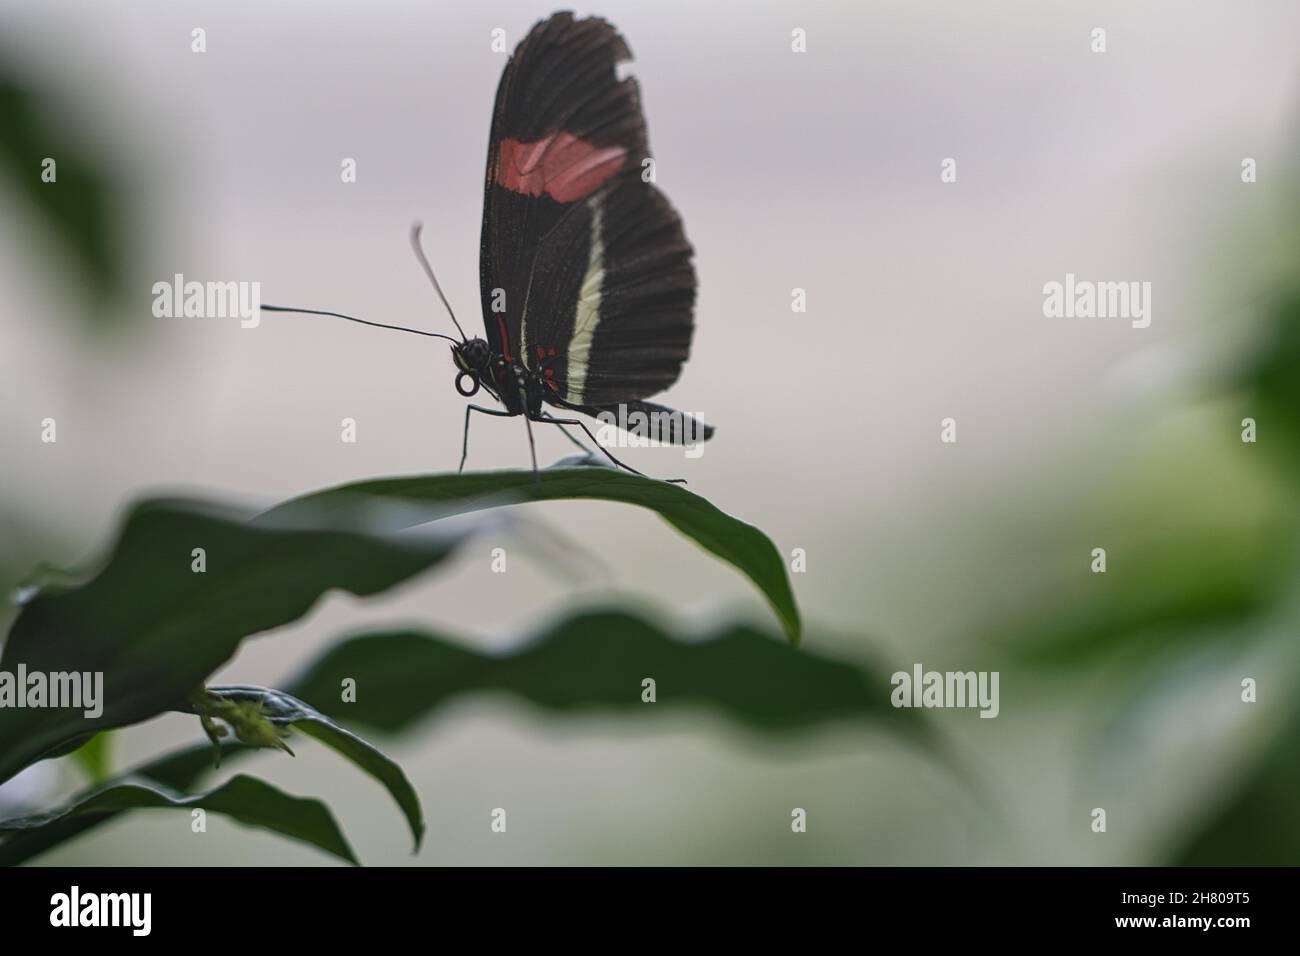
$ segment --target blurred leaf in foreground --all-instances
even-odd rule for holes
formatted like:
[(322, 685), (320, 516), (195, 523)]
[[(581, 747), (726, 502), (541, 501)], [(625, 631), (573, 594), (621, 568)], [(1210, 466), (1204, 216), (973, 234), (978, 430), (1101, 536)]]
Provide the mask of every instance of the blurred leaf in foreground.
[[(554, 622), (504, 654), (488, 654), (435, 634), (406, 629), (358, 635), (341, 641), (288, 684), (296, 695), (313, 701), (328, 715), (389, 733), (402, 732), (451, 701), (473, 693), (502, 692), (544, 709), (562, 712), (605, 710), (645, 715), (665, 708), (692, 707), (711, 710), (760, 731), (794, 730), (846, 719), (879, 721), (901, 732), (921, 734), (924, 726), (913, 711), (891, 707), (889, 676), (792, 647), (749, 625), (730, 625), (692, 641), (673, 636), (647, 618), (621, 610), (582, 611)], [(356, 702), (341, 702), (338, 688), (345, 677), (355, 681)], [(645, 708), (643, 680), (655, 680), (655, 711)]]
[[(265, 828), (285, 836), (311, 844), (354, 865), (358, 862), (328, 808), (318, 800), (295, 797), (255, 778), (239, 774), (213, 790), (191, 795), (181, 793), (154, 780), (133, 775), (121, 778), (51, 811), (0, 821), (0, 833), (36, 831), (62, 823), (84, 821), (91, 824), (107, 816), (131, 809), (200, 809), (226, 815), (243, 824)], [(0, 843), (0, 863), (18, 862), (9, 858), (9, 843)]]
[(1232, 795), (1213, 810), (1209, 817), (1171, 853), (1167, 864), (1189, 866), (1295, 866), (1300, 859), (1300, 709), (1297, 709), (1275, 741)]
[(1246, 389), (1249, 399), (1244, 409), (1246, 415), (1255, 419), (1258, 445), (1269, 452), (1294, 477), (1300, 467), (1300, 290), (1293, 289), (1271, 300), (1260, 343), (1246, 367), (1237, 378), (1237, 384)]
[[(0, 51), (0, 170), (0, 178), (27, 201), (29, 208), (36, 214), (32, 224), (43, 223), (68, 256), (73, 268), (71, 275), (85, 289), (87, 305), (80, 313), (88, 319), (100, 320), (113, 317), (117, 311), (106, 306), (121, 300), (126, 286), (125, 261), (126, 236), (118, 203), (121, 186), (107, 173), (85, 136), (56, 122), (65, 112), (12, 71), (11, 60)], [(21, 229), (19, 222), (8, 226)]]
[(2, 671), (103, 673), (100, 717), (85, 717), (85, 709), (0, 707), (0, 782), (36, 759), (65, 751), (74, 741), (96, 732), (136, 722), (182, 705), (191, 692), (233, 655), (244, 637), (292, 622), (306, 613), (323, 594), (336, 587), (363, 596), (379, 593), (446, 559), (473, 529), (463, 526), (438, 532), (384, 536), (307, 524), (273, 528), (250, 525), (245, 514), (201, 503), (159, 500), (141, 503), (130, 512), (103, 570), (84, 580), (44, 575), (48, 583), (29, 592), (0, 655)]
[[(646, 617), (620, 610), (576, 612), (545, 627), (507, 654), (487, 654), (472, 649), (469, 642), (408, 629), (347, 637), (284, 685), (293, 697), (311, 699), (320, 713), (340, 721), (394, 735), (411, 732), (442, 707), (472, 694), (504, 693), (555, 713), (578, 713), (599, 710), (651, 720), (662, 708), (707, 710), (758, 732), (798, 732), (849, 720), (889, 730), (922, 745), (938, 745), (929, 723), (915, 710), (898, 710), (889, 705), (890, 677), (885, 669), (869, 669), (790, 647), (773, 636), (745, 625), (731, 625), (689, 641), (673, 635)], [(111, 813), (95, 817), (62, 818), (39, 830), (15, 834), (0, 844), (0, 863), (15, 864), (32, 858), (111, 818)], [(190, 788), (213, 767), (211, 746), (199, 743), (141, 765), (134, 773), (180, 791)], [(256, 752), (233, 740), (222, 745), (225, 762)], [(644, 678), (656, 680), (654, 706), (642, 701)], [(355, 702), (342, 699), (342, 680), (355, 680)], [(259, 689), (213, 687), (215, 693), (273, 693)]]

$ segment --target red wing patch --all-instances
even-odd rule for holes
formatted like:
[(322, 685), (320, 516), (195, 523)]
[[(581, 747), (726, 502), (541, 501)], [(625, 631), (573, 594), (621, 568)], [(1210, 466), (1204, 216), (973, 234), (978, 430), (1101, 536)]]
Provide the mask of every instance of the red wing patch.
[(496, 166), (498, 184), (513, 192), (535, 197), (546, 194), (560, 203), (571, 203), (589, 196), (619, 171), (627, 154), (627, 149), (619, 146), (598, 147), (562, 130), (534, 142), (522, 142), (509, 138), (502, 140), (499, 146), (499, 160)]

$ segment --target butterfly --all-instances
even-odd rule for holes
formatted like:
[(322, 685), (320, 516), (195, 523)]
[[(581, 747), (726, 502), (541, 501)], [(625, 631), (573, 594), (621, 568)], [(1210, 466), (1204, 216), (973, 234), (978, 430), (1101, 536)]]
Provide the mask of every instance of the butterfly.
[(320, 313), (450, 340), (457, 392), (468, 398), (483, 390), (502, 407), (467, 404), (460, 467), (465, 468), (471, 415), (525, 418), (535, 474), (537, 469), (532, 423), (554, 425), (590, 453), (565, 427), (579, 427), (615, 466), (640, 474), (610, 453), (575, 412), (628, 428), (627, 422), (654, 422), (658, 439), (683, 445), (710, 438), (714, 429), (699, 419), (645, 400), (675, 383), (690, 353), (697, 279), (680, 217), (655, 183), (637, 80), (619, 76), (619, 65), (632, 58), (626, 41), (608, 21), (560, 12), (540, 22), (521, 40), (504, 68), (497, 91), (488, 148), (480, 252), (480, 285), (485, 336), (466, 336), (420, 247), (418, 224), (411, 234), (416, 254), (461, 337), (385, 325), (331, 312), (263, 306), (263, 310)]

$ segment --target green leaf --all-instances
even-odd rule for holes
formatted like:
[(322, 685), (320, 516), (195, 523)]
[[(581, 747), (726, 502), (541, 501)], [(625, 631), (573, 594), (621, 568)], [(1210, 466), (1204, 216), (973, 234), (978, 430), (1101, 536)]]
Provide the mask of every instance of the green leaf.
[(106, 732), (95, 735), (72, 754), (73, 759), (87, 775), (92, 783), (101, 783), (111, 774), (109, 753), (112, 739), (111, 733)]
[[(692, 707), (712, 711), (759, 732), (809, 731), (836, 721), (858, 720), (894, 730), (926, 746), (937, 744), (930, 725), (914, 710), (896, 710), (889, 705), (889, 670), (863, 667), (791, 647), (768, 634), (743, 625), (722, 627), (693, 641), (674, 636), (642, 616), (613, 610), (580, 612), (557, 621), (521, 642), (518, 650), (501, 656), (471, 650), (468, 642), (415, 631), (395, 631), (356, 636), (340, 641), (285, 686), (294, 697), (314, 701), (319, 714), (392, 734), (407, 733), (444, 705), (479, 692), (503, 692), (560, 714), (598, 709), (650, 719), (664, 708)], [(135, 773), (176, 789), (188, 789), (213, 766), (212, 747), (206, 743), (174, 751), (139, 768)], [(34, 833), (17, 834), (0, 844), (0, 865), (26, 861), (110, 818), (105, 817), (63, 820)], [(254, 753), (254, 748), (230, 741), (223, 745), (223, 763)], [(657, 702), (651, 706), (641, 701), (641, 680), (648, 675), (657, 679)], [(342, 702), (340, 690), (343, 678), (356, 680), (357, 700)]]
[[(92, 814), (71, 814), (50, 820), (38, 828), (19, 830), (0, 835), (0, 866), (18, 865), (111, 820), (125, 810), (105, 810)], [(212, 748), (209, 744), (184, 748), (156, 759), (140, 767), (128, 776), (149, 780), (169, 790), (188, 791), (201, 776), (213, 768)], [(254, 748), (234, 742), (224, 744), (222, 749), (226, 759), (253, 752)]]
[[(300, 618), (329, 590), (336, 587), (361, 596), (379, 593), (444, 560), (473, 530), (468, 527), (399, 535), (373, 535), (362, 530), (369, 516), (384, 524), (383, 513), (347, 515), (351, 525), (280, 521), (275, 527), (248, 524), (244, 514), (193, 502), (154, 500), (133, 508), (104, 568), (92, 576), (50, 578), (27, 596), (0, 657), (0, 669), (5, 671), (103, 673), (102, 716), (85, 718), (83, 709), (0, 707), (0, 783), (36, 759), (64, 750), (74, 739), (148, 718), (182, 705), (189, 694), (234, 654), (243, 637), (278, 627)], [(205, 549), (206, 571), (192, 571), (192, 551)]]
[(418, 796), (399, 765), (370, 743), (350, 732), (299, 699), (283, 692), (260, 687), (228, 685), (207, 687), (206, 692), (209, 696), (236, 703), (258, 705), (264, 718), (279, 727), (293, 727), (332, 748), (381, 783), (391, 794), (406, 818), (418, 852), (425, 828)]
[[(485, 654), (439, 636), (407, 630), (360, 635), (340, 642), (288, 685), (296, 696), (312, 701), (328, 716), (391, 733), (405, 730), (441, 706), (471, 693), (504, 692), (548, 710), (563, 712), (604, 709), (647, 716), (678, 707), (706, 708), (762, 731), (806, 729), (837, 720), (862, 719), (882, 722), (903, 732), (924, 732), (914, 712), (891, 707), (889, 675), (802, 651), (746, 625), (728, 626), (691, 642), (673, 637), (645, 618), (622, 611), (588, 611), (556, 621), (506, 655)], [(339, 686), (344, 677), (356, 680), (356, 702), (340, 701)], [(652, 708), (642, 701), (642, 679), (655, 679), (657, 700)]]
[(530, 471), (507, 471), (403, 477), (364, 481), (312, 493), (275, 507), (257, 520), (272, 523), (301, 516), (339, 515), (374, 502), (391, 502), (403, 507), (389, 512), (402, 528), (451, 514), (470, 512), (518, 502), (585, 498), (629, 503), (655, 511), (676, 529), (748, 576), (766, 597), (792, 642), (798, 643), (801, 635), (800, 617), (781, 556), (769, 538), (755, 527), (723, 512), (707, 500), (677, 485), (595, 465), (572, 466), (565, 461), (536, 475)]
[[(245, 825), (265, 828), (285, 836), (311, 844), (354, 865), (359, 864), (328, 808), (318, 800), (292, 796), (256, 778), (238, 775), (218, 787), (199, 794), (187, 795), (144, 777), (124, 777), (54, 810), (0, 821), (0, 832), (26, 833), (57, 825), (64, 821), (96, 818), (133, 809), (200, 809), (225, 815)], [(0, 844), (0, 862), (6, 862), (8, 843)]]

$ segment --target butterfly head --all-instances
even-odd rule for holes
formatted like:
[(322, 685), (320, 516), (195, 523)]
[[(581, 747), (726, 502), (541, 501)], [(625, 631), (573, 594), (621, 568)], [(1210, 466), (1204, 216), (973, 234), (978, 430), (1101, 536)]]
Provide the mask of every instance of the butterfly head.
[[(480, 338), (473, 338), (460, 343), (453, 344), (451, 348), (453, 360), (459, 371), (456, 380), (456, 388), (463, 395), (468, 397), (478, 391), (480, 379), (487, 377), (491, 358), (491, 351), (486, 341)], [(465, 384), (467, 377), (469, 382)]]
[(452, 350), (453, 360), (460, 371), (475, 374), (481, 374), (485, 372), (490, 359), (490, 349), (486, 341), (480, 338), (473, 338), (462, 343), (454, 344)]

